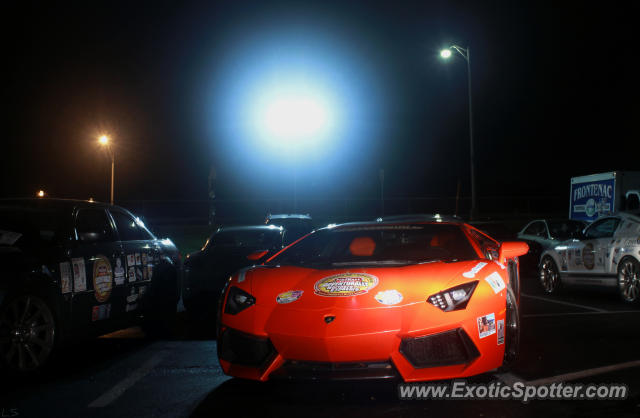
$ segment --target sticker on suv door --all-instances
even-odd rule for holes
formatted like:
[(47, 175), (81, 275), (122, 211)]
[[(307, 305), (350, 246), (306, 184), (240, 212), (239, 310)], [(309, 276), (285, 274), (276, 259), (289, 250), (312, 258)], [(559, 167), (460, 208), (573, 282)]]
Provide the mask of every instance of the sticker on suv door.
[(111, 264), (105, 256), (100, 255), (95, 257), (94, 261), (93, 276), (93, 281), (95, 297), (98, 302), (104, 302), (108, 300), (111, 294), (113, 286), (113, 276)]

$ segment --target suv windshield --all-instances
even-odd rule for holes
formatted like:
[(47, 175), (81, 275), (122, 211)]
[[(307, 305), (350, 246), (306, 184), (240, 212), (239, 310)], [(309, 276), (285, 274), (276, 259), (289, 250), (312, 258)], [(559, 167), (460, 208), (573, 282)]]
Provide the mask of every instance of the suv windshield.
[(459, 226), (447, 224), (412, 224), (410, 225), (379, 225), (346, 227), (335, 229), (324, 229), (315, 232), (271, 260), (268, 264), (309, 266), (328, 265), (326, 266), (369, 265), (385, 266), (413, 264), (435, 261), (460, 261), (480, 258)]
[(221, 230), (216, 233), (210, 238), (208, 247), (221, 248), (245, 248), (268, 249), (277, 248), (280, 244), (282, 231), (279, 229), (264, 229), (233, 230)]

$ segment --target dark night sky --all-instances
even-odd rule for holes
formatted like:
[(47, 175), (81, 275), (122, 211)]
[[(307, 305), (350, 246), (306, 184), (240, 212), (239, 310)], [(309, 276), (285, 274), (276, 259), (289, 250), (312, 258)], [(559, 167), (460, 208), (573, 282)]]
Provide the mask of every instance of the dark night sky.
[(261, 152), (245, 155), (216, 129), (213, 103), (225, 90), (220, 72), (244, 37), (259, 38), (274, 28), (286, 33), (288, 27), (311, 27), (317, 32), (327, 31), (334, 41), (353, 53), (366, 77), (367, 99), (376, 105), (379, 127), (362, 138), (349, 138), (337, 145), (334, 153), (319, 160), (301, 160), (298, 170), (302, 196), (375, 197), (379, 168), (385, 167), (388, 196), (454, 196), (457, 179), (462, 178), (464, 194), (469, 191), (466, 70), (462, 59), (444, 64), (437, 53), (448, 41), (471, 46), (478, 185), (480, 195), (564, 195), (571, 176), (613, 170), (638, 170), (640, 105), (635, 47), (638, 39), (632, 3), (601, 6), (591, 2), (358, 2), (211, 2), (205, 3), (108, 1), (58, 5), (33, 3), (6, 9), (4, 35), (5, 99), (1, 197), (30, 196), (42, 187), (53, 196), (108, 199), (109, 158), (96, 147), (95, 139), (102, 130), (111, 133), (117, 143), (116, 200), (206, 199), (209, 165), (213, 161), (218, 169), (221, 198), (278, 198), (288, 194), (291, 168), (272, 161), (260, 164)]

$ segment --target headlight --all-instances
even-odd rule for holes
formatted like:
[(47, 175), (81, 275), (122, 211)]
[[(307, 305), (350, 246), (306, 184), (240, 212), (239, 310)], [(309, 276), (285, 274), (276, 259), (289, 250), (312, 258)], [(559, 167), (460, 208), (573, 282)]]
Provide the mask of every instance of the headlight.
[(477, 285), (478, 281), (474, 281), (451, 288), (428, 297), (428, 302), (446, 312), (463, 309), (465, 308), (473, 293)]
[(234, 286), (230, 288), (228, 293), (227, 300), (224, 312), (230, 314), (234, 315), (246, 309), (255, 304), (255, 298), (248, 293)]

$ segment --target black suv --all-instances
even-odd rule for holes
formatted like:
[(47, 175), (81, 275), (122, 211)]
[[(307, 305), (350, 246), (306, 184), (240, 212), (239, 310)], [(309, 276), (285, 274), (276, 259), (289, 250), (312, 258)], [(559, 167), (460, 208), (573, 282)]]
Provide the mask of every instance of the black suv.
[(144, 324), (157, 324), (175, 313), (179, 294), (179, 253), (171, 241), (157, 239), (140, 220), (121, 207), (92, 202), (55, 199), (24, 199), (20, 200), (0, 200), (0, 364), (18, 371), (36, 370), (44, 366), (54, 351), (66, 342), (86, 336), (96, 336), (130, 326), (144, 317)]

